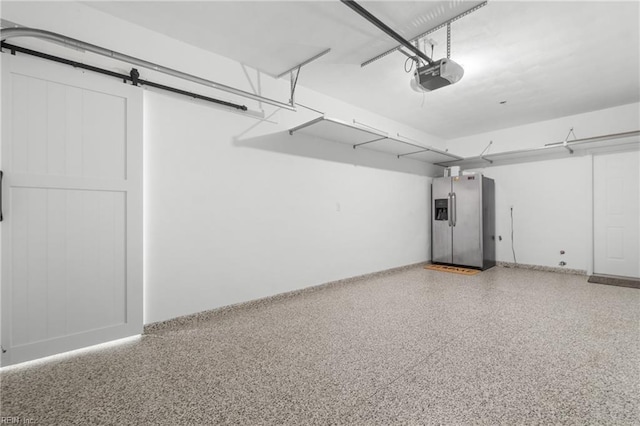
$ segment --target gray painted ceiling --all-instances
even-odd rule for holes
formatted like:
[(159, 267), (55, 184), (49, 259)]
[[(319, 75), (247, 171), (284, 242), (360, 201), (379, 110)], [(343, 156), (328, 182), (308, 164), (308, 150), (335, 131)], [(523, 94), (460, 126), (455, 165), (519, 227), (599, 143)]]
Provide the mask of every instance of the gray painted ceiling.
[[(90, 6), (142, 26), (238, 61), (275, 76), (329, 47), (331, 52), (301, 70), (299, 84), (447, 139), (640, 101), (640, 2), (586, 1), (555, 2), (490, 0), (489, 4), (452, 24), (451, 58), (463, 66), (466, 74), (459, 83), (428, 93), (415, 93), (409, 86), (411, 75), (404, 71), (406, 57), (397, 51), (363, 68), (360, 63), (398, 45), (392, 39), (338, 1), (200, 1), (86, 2)], [(364, 1), (358, 2), (378, 18), (408, 39), (416, 36), (480, 2), (453, 0), (449, 1)], [(428, 36), (434, 43), (434, 59), (446, 57), (446, 32), (443, 28)]]

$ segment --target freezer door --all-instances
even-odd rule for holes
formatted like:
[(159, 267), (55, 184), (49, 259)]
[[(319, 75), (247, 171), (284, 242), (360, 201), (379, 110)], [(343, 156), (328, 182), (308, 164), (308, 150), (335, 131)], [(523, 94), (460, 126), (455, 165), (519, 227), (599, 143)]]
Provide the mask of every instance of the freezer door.
[(495, 231), (495, 183), (491, 178), (482, 177), (482, 200), (483, 240), (483, 269), (486, 269), (496, 265), (496, 261), (495, 248), (496, 250)]
[(431, 231), (432, 241), (432, 262), (437, 263), (452, 263), (452, 236), (451, 213), (451, 203), (450, 199), (451, 191), (451, 177), (440, 178), (434, 179), (432, 185), (431, 210), (431, 219), (432, 227)]
[(482, 207), (481, 201), (482, 175), (465, 175), (453, 178), (452, 192), (453, 216), (453, 240), (452, 244), (453, 254), (453, 264), (483, 268), (482, 237)]

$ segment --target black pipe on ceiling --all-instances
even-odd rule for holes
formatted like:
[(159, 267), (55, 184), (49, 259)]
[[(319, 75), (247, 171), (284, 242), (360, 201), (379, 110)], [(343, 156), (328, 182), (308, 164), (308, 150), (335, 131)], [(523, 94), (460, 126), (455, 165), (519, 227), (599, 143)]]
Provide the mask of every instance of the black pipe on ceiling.
[(341, 0), (341, 2), (369, 21), (398, 42), (414, 53), (419, 57), (424, 60), (430, 65), (434, 64), (433, 60), (408, 41), (369, 12), (353, 0)]
[(139, 74), (136, 69), (132, 69), (129, 75), (118, 73), (101, 68), (89, 65), (52, 55), (10, 44), (2, 41), (0, 45), (0, 49), (8, 49), (13, 55), (18, 52), (78, 68), (121, 79), (124, 82), (131, 82), (134, 86), (144, 85), (201, 100), (214, 103), (244, 111), (248, 111), (246, 106), (233, 103), (168, 86), (146, 80), (139, 79)]

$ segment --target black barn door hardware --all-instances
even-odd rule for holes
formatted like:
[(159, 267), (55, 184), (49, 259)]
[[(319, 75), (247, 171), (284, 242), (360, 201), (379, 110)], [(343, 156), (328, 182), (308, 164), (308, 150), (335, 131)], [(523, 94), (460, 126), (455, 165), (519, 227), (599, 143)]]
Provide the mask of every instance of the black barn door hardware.
[(0, 29), (0, 40), (5, 41), (10, 38), (21, 37), (32, 37), (61, 44), (66, 47), (77, 50), (87, 51), (116, 60), (124, 62), (178, 78), (237, 95), (246, 98), (292, 111), (296, 111), (295, 105), (289, 103), (285, 103), (248, 92), (180, 71), (125, 54), (114, 51), (53, 32), (31, 28), (21, 27)]
[(125, 82), (131, 82), (134, 86), (144, 85), (175, 93), (193, 98), (203, 100), (244, 111), (248, 110), (246, 106), (233, 103), (198, 94), (138, 78), (140, 75), (137, 69), (133, 68), (129, 75), (118, 73), (101, 68), (89, 65), (48, 54), (25, 48), (1, 41), (1, 48), (10, 50), (13, 55), (17, 52), (68, 65), (74, 67), (118, 78)]
[(3, 173), (4, 172), (0, 171), (0, 222), (3, 221), (3, 216), (2, 199), (2, 189)]

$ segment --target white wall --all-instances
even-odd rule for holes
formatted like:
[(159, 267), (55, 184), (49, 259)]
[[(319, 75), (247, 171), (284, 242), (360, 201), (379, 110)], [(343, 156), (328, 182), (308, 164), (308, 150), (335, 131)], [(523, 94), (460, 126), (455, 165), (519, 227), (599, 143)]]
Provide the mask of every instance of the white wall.
[[(477, 169), (496, 181), (496, 232), (504, 239), (497, 243), (497, 261), (514, 262), (510, 238), (511, 230), (510, 209), (513, 205), (515, 250), (517, 263), (555, 267), (560, 267), (559, 262), (566, 261), (566, 268), (592, 271), (593, 212), (592, 201), (592, 156), (569, 156), (565, 159), (558, 159)], [(463, 156), (478, 156), (490, 140), (494, 142), (489, 153), (539, 147), (545, 144), (564, 140), (569, 129), (573, 127), (578, 138), (625, 132), (640, 129), (640, 104), (630, 104), (624, 106), (551, 120), (447, 141), (446, 145), (450, 152)], [(560, 250), (564, 250), (566, 254), (560, 255)]]
[(343, 278), (427, 260), (428, 256), (428, 179), (424, 174), (401, 172), (365, 165), (369, 163), (388, 164), (397, 159), (363, 151), (354, 151), (351, 146), (288, 136), (277, 123), (262, 122), (251, 131), (252, 138), (236, 140), (236, 136), (256, 124), (255, 120), (201, 106), (192, 102), (147, 92), (145, 99), (146, 217), (146, 318), (152, 321), (283, 292)]
[[(301, 107), (296, 114), (140, 69), (142, 77), (247, 105), (251, 111), (242, 113), (180, 96), (147, 90), (144, 98), (145, 165), (145, 324), (339, 279), (428, 260), (429, 255), (428, 176), (441, 170), (419, 162), (298, 135), (290, 136), (287, 129), (319, 115)], [(3, 3), (3, 18), (28, 26), (53, 31), (249, 91), (255, 88), (264, 96), (287, 101), (289, 81), (276, 81), (242, 65), (113, 18), (76, 3), (25, 3)], [(444, 141), (363, 110), (299, 87), (297, 101), (346, 121), (354, 119), (391, 133), (397, 132), (443, 149)], [(71, 51), (43, 42), (16, 38), (15, 43), (128, 73), (129, 67), (93, 55)]]
[[(491, 167), (484, 170), (485, 175), (494, 179), (496, 183), (496, 233), (504, 239), (497, 242), (496, 249), (497, 261), (514, 262), (511, 241), (511, 207), (513, 206), (514, 249), (517, 263), (555, 267), (559, 267), (559, 261), (567, 262), (566, 268), (584, 270), (589, 269), (591, 234), (591, 157), (585, 156), (575, 158), (527, 163), (516, 165)], [(560, 250), (565, 250), (565, 254), (560, 256)]]

